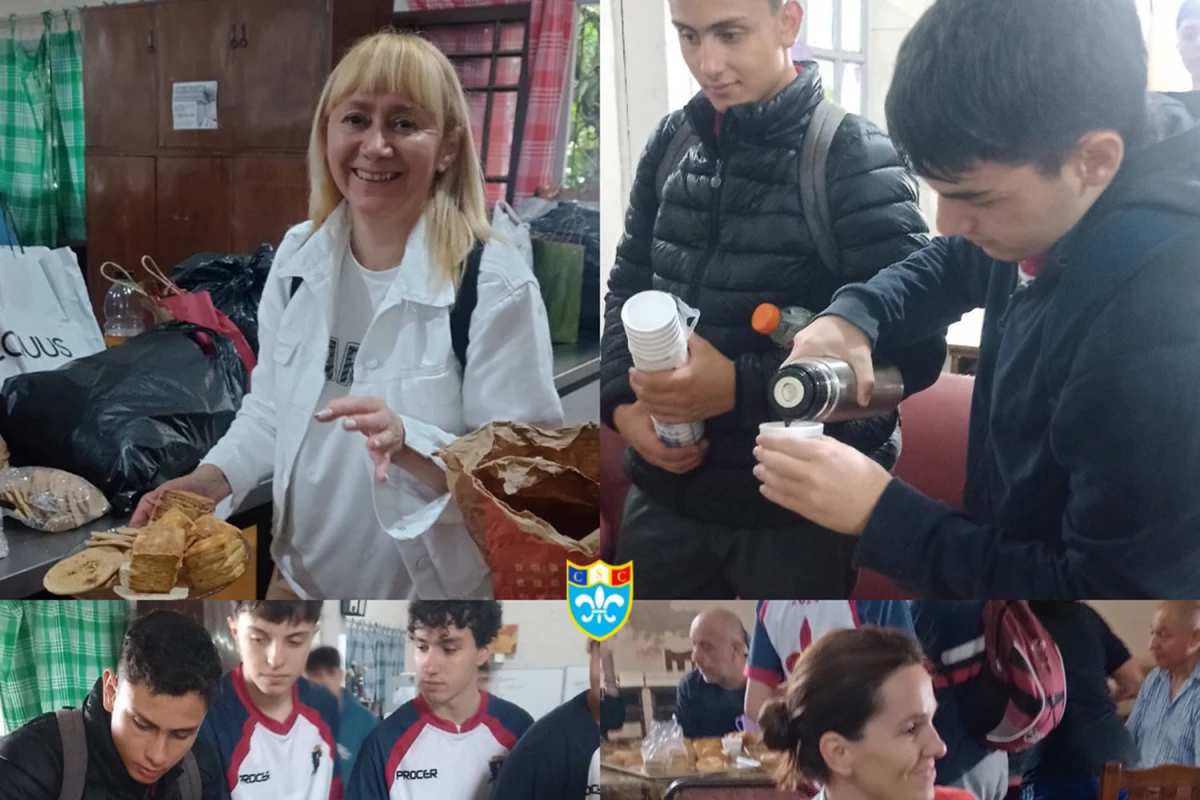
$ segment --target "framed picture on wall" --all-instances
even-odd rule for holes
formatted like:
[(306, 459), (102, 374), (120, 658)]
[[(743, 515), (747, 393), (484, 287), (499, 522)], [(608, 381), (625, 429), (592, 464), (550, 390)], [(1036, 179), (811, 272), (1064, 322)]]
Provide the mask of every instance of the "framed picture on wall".
[(365, 617), (367, 600), (343, 600), (341, 603), (341, 612), (344, 617)]

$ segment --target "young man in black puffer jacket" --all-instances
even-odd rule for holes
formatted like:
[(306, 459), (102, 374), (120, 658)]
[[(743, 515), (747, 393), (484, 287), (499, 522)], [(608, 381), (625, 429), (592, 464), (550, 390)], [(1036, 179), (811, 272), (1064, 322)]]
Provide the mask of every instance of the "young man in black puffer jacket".
[[(669, 0), (683, 55), (702, 90), (686, 107), (667, 116), (650, 139), (639, 164), (606, 301), (602, 356), (601, 414), (630, 444), (625, 465), (632, 481), (619, 542), (618, 561), (635, 560), (637, 597), (845, 597), (851, 588), (854, 540), (827, 531), (762, 499), (754, 473), (753, 447), (760, 423), (774, 419), (767, 387), (787, 353), (751, 327), (752, 313), (762, 303), (821, 310), (840, 285), (864, 279), (923, 247), (928, 229), (917, 206), (917, 187), (887, 137), (866, 119), (848, 114), (832, 140), (825, 177), (839, 270), (823, 263), (806, 221), (798, 176), (802, 142), (824, 90), (815, 63), (793, 66), (789, 53), (803, 14), (796, 0)], [(623, 303), (648, 288), (670, 292), (701, 312), (686, 367), (667, 373), (634, 373), (621, 320)], [(827, 432), (891, 468), (898, 454), (895, 412), (868, 420), (827, 426)], [(883, 355), (903, 373), (907, 394), (934, 382), (945, 358), (944, 335), (938, 335)], [(654, 433), (650, 415), (662, 422), (705, 421), (705, 442), (689, 447), (668, 449)], [(666, 166), (681, 125), (689, 125), (700, 141)]]
[[(209, 634), (197, 622), (176, 612), (156, 610), (134, 621), (125, 635), (116, 671), (106, 670), (83, 703), (79, 738), (65, 748), (56, 713), (40, 715), (0, 740), (0, 800), (217, 800), (223, 796), (223, 778), (214, 753), (197, 736), (221, 674), (220, 658)], [(73, 782), (76, 795), (66, 789)], [(72, 764), (78, 771), (71, 781)]]

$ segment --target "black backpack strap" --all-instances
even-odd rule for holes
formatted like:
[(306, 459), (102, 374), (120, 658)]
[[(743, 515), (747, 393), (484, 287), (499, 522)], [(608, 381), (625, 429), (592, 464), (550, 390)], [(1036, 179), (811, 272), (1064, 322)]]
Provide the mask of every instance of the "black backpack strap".
[(63, 709), (56, 712), (56, 719), (62, 744), (63, 758), (63, 772), (59, 800), (81, 800), (86, 782), (87, 764), (87, 747), (82, 709)]
[(453, 350), (461, 366), (465, 371), (469, 341), (471, 317), (478, 301), (478, 283), (484, 243), (477, 241), (467, 258), (463, 271), (455, 302), (450, 311), (450, 324)]
[(199, 769), (193, 750), (189, 750), (182, 761), (182, 772), (178, 784), (180, 800), (202, 800), (202, 787)]
[(815, 110), (804, 136), (799, 162), (799, 180), (804, 218), (821, 260), (836, 278), (843, 279), (842, 267), (836, 242), (833, 232), (833, 222), (829, 208), (827, 176), (830, 149), (834, 136), (847, 114), (846, 110), (826, 99), (822, 99)]

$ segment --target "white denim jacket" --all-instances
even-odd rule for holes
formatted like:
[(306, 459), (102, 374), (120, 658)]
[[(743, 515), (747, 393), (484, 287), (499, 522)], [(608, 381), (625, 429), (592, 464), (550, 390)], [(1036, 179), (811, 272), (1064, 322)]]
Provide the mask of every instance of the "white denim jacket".
[[(536, 279), (515, 248), (496, 237), (484, 248), (464, 374), (452, 349), (448, 314), (455, 298), (454, 287), (439, 277), (428, 255), (424, 219), (414, 230), (397, 276), (370, 323), (356, 358), (351, 394), (381, 396), (404, 423), (407, 446), (445, 468), (432, 454), (463, 434), (495, 421), (522, 421), (553, 428), (563, 425), (563, 410), (553, 380), (552, 349), (546, 312)], [(291, 228), (277, 251), (259, 306), (260, 351), (250, 390), (228, 432), (203, 460), (222, 469), (233, 490), (235, 509), (250, 490), (271, 479), (274, 504), (272, 554), (278, 564), (290, 541), (292, 552), (304, 553), (303, 521), (291, 519), (285, 502), (303, 435), (313, 419), (325, 380), (324, 367), (332, 319), (337, 271), (349, 247), (349, 219), (344, 202), (314, 234), (311, 221)], [(396, 544), (413, 582), (415, 597), (434, 598), (475, 596), (490, 573), (448, 492), (440, 495), (393, 465), (384, 485), (365, 472), (362, 479), (373, 483), (374, 509), (340, 507), (338, 496), (327, 497), (330, 514), (346, 518), (370, 512)], [(294, 296), (288, 299), (294, 277), (303, 279)]]

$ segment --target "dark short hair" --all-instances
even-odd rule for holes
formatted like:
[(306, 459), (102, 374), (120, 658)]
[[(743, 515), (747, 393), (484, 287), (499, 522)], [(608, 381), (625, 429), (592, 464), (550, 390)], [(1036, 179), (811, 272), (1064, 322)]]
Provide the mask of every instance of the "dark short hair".
[(901, 44), (885, 106), (890, 137), (919, 175), (951, 180), (979, 161), (1035, 165), (1047, 174), (1056, 174), (1082, 135), (1092, 130), (1116, 130), (1130, 147), (1141, 141), (1147, 128), (1147, 55), (1134, 0), (938, 0), (922, 16)]
[(1179, 9), (1177, 17), (1176, 27), (1177, 31), (1185, 22), (1193, 20), (1200, 20), (1200, 0), (1184, 0)]
[(483, 647), (495, 640), (502, 624), (502, 607), (499, 601), (450, 600), (444, 601), (430, 601), (414, 600), (409, 603), (408, 633), (414, 635), (418, 627), (439, 629), (452, 625), (457, 628), (470, 630), (477, 647)]
[(192, 618), (170, 610), (155, 610), (134, 620), (125, 633), (118, 662), (117, 673), (120, 678), (146, 687), (152, 694), (179, 697), (195, 692), (199, 694), (207, 705), (211, 699), (222, 674), (218, 652), (208, 631)]
[(314, 673), (326, 671), (336, 671), (342, 669), (340, 652), (333, 646), (322, 646), (313, 649), (309, 654), (306, 664), (306, 672)]
[(322, 601), (234, 601), (233, 614), (235, 618), (242, 613), (247, 613), (254, 617), (273, 624), (288, 622), (296, 624), (307, 622), (319, 623), (322, 609)]
[(788, 754), (777, 779), (787, 788), (809, 788), (813, 782), (826, 783), (831, 773), (820, 752), (820, 739), (826, 732), (835, 732), (852, 741), (861, 739), (865, 725), (880, 709), (880, 688), (891, 675), (901, 668), (925, 663), (920, 645), (909, 635), (897, 629), (868, 626), (861, 628), (835, 631), (822, 636), (803, 652), (792, 671), (783, 697), (768, 701), (760, 713), (759, 720), (765, 746)]

